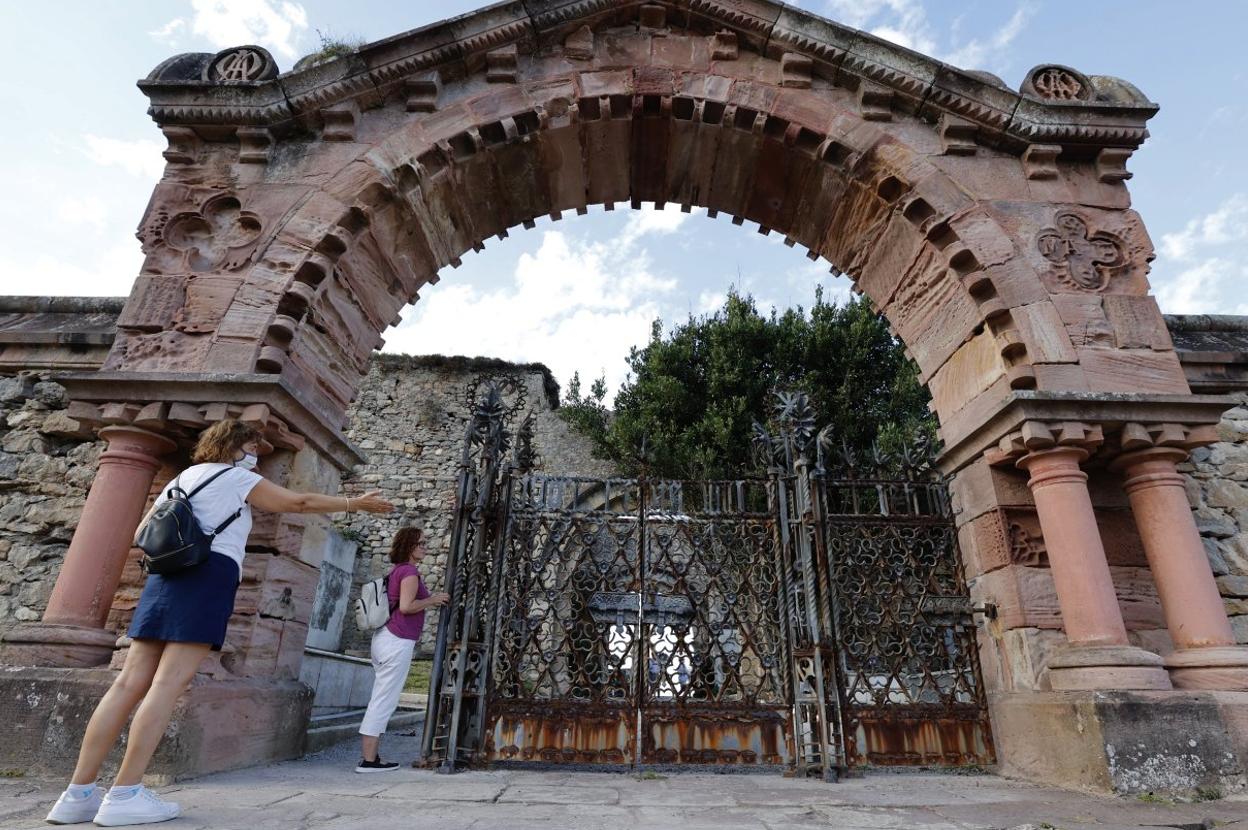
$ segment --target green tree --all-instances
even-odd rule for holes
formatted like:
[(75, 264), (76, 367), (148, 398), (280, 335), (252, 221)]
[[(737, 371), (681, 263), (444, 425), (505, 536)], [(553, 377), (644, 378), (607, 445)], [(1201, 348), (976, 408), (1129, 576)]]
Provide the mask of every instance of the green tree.
[(819, 291), (808, 314), (802, 307), (761, 315), (752, 297), (733, 292), (720, 310), (702, 317), (692, 317), (666, 334), (659, 320), (654, 323), (648, 344), (632, 349), (628, 358), (630, 375), (617, 394), (613, 413), (605, 407), (606, 380), (595, 380), (588, 395), (582, 394), (580, 376), (574, 376), (562, 403), (561, 416), (593, 442), (595, 456), (613, 461), (628, 475), (641, 472), (643, 440), (650, 474), (678, 478), (731, 478), (753, 471), (752, 424), (769, 420), (774, 389), (805, 390), (815, 407), (820, 425), (831, 424), (837, 436), (857, 452), (868, 452), (873, 442), (893, 451), (922, 431), (934, 436), (935, 423), (927, 408), (929, 397), (913, 365), (883, 319), (863, 300), (829, 304)]

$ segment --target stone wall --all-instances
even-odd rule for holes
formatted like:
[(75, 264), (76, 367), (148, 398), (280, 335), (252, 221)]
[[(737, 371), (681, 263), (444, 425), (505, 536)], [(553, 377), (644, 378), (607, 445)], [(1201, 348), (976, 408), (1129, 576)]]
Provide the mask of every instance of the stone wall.
[(40, 373), (27, 372), (0, 379), (0, 629), (42, 617), (61, 561), (77, 523), (104, 443), (81, 438), (77, 424), (65, 415), (66, 398), (63, 388)]
[[(441, 565), (448, 549), (453, 492), (465, 419), (464, 389), (478, 372), (499, 369), (501, 361), (457, 360), (378, 355), (356, 402), (349, 434), (371, 458), (343, 487), (348, 494), (378, 487), (396, 499), (400, 511), (389, 517), (357, 517), (337, 523), (337, 529), (360, 548), (350, 574), (335, 560), (335, 579), (350, 578), (349, 592), (332, 591), (335, 607), (317, 611), (332, 622), (318, 647), (338, 647), (359, 654), (367, 651), (367, 638), (360, 635), (343, 605), (357, 596), (360, 584), (385, 572), (387, 543), (396, 528), (408, 521), (422, 525), (430, 535), (430, 559), (425, 568), (432, 589), (442, 588)], [(65, 412), (65, 392), (42, 371), (0, 378), (0, 630), (41, 617), (93, 475), (102, 443), (85, 439)], [(1185, 471), (1189, 477), (1189, 496), (1238, 641), (1248, 644), (1248, 393), (1242, 393), (1219, 427), (1223, 442), (1195, 452)], [(535, 444), (543, 457), (539, 469), (593, 475), (611, 474), (611, 465), (592, 458), (583, 439), (571, 432), (554, 410), (557, 392), (543, 366), (524, 367), (530, 405), (537, 414)], [(1044, 630), (1037, 642), (1060, 641), (1060, 632)], [(1149, 638), (1145, 646), (1164, 651), (1166, 638)], [(421, 650), (432, 648), (434, 628), (431, 624)], [(337, 613), (344, 616), (339, 637)]]
[[(466, 388), (481, 373), (514, 370), (521, 372), (527, 389), (527, 406), (535, 415), (534, 446), (540, 456), (536, 470), (601, 477), (613, 473), (611, 464), (592, 458), (588, 441), (571, 430), (557, 413), (558, 387), (547, 369), (539, 364), (516, 366), (498, 360), (378, 355), (352, 408), (348, 437), (366, 452), (370, 463), (358, 469), (343, 488), (349, 495), (379, 488), (399, 506), (391, 516), (354, 516), (338, 523), (341, 533), (361, 543), (351, 594), (357, 597), (360, 585), (385, 573), (389, 566), (387, 555), (389, 543), (397, 527), (410, 523), (423, 527), (428, 536), (428, 557), (422, 569), (431, 591), (444, 590), (443, 569), (449, 548), (454, 495), (467, 416)], [(343, 627), (342, 648), (349, 653), (367, 654), (368, 638), (356, 629), (352, 614), (348, 614)], [(420, 650), (430, 652), (436, 635), (435, 615), (430, 615)]]
[(1183, 469), (1188, 475), (1188, 493), (1212, 568), (1223, 596), (1237, 642), (1248, 643), (1248, 393), (1237, 393), (1238, 405), (1224, 414), (1218, 432), (1223, 441), (1208, 448), (1197, 449)]

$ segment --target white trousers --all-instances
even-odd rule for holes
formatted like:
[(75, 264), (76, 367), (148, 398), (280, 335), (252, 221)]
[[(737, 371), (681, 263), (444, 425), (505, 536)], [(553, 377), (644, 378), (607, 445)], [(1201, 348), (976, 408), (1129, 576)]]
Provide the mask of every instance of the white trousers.
[(384, 626), (374, 634), (371, 643), (370, 654), (375, 676), (370, 700), (358, 733), (365, 736), (379, 736), (384, 733), (387, 723), (397, 707), (410, 667), (416, 641), (397, 637)]

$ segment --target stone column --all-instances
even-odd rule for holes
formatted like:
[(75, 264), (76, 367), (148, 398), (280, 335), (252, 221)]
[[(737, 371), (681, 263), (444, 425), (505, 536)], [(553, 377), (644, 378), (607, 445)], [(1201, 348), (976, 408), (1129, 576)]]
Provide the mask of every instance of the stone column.
[(109, 444), (100, 459), (100, 464), (41, 622), (15, 629), (4, 636), (0, 659), (7, 664), (80, 667), (107, 664), (117, 636), (104, 627), (155, 476), (161, 464), (160, 457), (175, 448), (174, 441), (141, 428), (116, 426), (103, 428), (99, 434)]
[(1068, 645), (1052, 657), (1048, 666), (1053, 689), (1169, 689), (1170, 683), (1159, 656), (1129, 644), (1087, 485), (1087, 476), (1079, 467), (1089, 453), (1080, 447), (1058, 447), (1030, 452), (1017, 463), (1030, 474), (1029, 482), (1045, 541)]
[(1122, 454), (1112, 466), (1125, 474), (1125, 487), (1156, 585), (1175, 651), (1164, 660), (1175, 688), (1189, 689), (1248, 690), (1248, 648), (1236, 646), (1230, 624), (1187, 499), (1183, 477), (1175, 467), (1188, 456), (1184, 449), (1156, 447)]

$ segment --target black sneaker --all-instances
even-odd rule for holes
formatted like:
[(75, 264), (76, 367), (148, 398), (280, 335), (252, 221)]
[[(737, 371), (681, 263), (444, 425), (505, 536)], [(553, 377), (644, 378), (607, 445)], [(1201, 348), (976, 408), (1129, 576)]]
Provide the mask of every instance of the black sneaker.
[(375, 760), (371, 761), (365, 760), (360, 761), (355, 769), (355, 773), (371, 773), (392, 771), (397, 769), (400, 765), (394, 762), (383, 762), (379, 755)]

